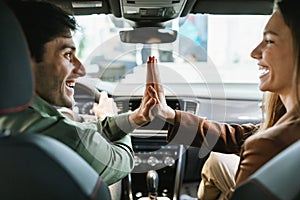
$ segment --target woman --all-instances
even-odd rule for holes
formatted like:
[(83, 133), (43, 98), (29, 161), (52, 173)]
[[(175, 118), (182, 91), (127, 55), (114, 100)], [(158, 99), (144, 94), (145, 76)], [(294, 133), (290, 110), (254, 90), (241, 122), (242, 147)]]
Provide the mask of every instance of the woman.
[[(202, 169), (201, 174), (201, 181), (198, 190), (198, 198), (208, 200), (221, 199), (225, 199), (233, 192), (235, 185), (235, 175), (239, 165), (240, 157), (235, 154), (227, 154), (215, 152), (211, 152)], [(262, 123), (258, 126), (261, 126), (257, 132), (262, 132), (273, 125), (287, 112), (278, 94), (268, 92), (264, 94), (263, 101), (263, 105), (262, 109), (264, 118)]]
[(232, 188), (219, 196), (213, 198), (229, 198), (234, 189), (235, 185), (241, 183), (267, 162), (283, 150), (295, 142), (300, 139), (300, 133), (299, 84), (298, 76), (300, 75), (299, 59), (300, 37), (300, 15), (297, 10), (296, 2), (291, 0), (285, 0), (277, 2), (273, 13), (264, 29), (263, 39), (252, 52), (251, 56), (258, 61), (258, 66), (261, 71), (260, 80), (260, 91), (270, 91), (270, 98), (265, 105), (266, 106), (267, 118), (258, 132), (256, 125), (229, 125), (207, 120), (203, 118), (184, 112), (171, 109), (166, 103), (162, 87), (156, 87), (156, 90), (149, 85), (148, 89), (150, 96), (156, 98), (157, 106), (155, 114), (169, 123), (168, 142), (189, 145), (216, 152), (240, 154), (237, 170), (235, 173), (235, 183), (232, 184)]

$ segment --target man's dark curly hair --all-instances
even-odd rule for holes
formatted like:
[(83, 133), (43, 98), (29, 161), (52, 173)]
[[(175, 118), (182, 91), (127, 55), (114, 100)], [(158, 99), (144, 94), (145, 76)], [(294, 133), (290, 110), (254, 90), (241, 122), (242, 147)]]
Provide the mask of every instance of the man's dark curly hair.
[(29, 46), (30, 53), (32, 58), (34, 58), (36, 62), (40, 62), (44, 53), (44, 45), (48, 42), (57, 37), (62, 36), (70, 36), (70, 31), (75, 31), (78, 27), (77, 23), (75, 19), (72, 15), (61, 8), (50, 3), (45, 1), (35, 1), (13, 0), (8, 2), (9, 6), (16, 16), (20, 23), (22, 27)]

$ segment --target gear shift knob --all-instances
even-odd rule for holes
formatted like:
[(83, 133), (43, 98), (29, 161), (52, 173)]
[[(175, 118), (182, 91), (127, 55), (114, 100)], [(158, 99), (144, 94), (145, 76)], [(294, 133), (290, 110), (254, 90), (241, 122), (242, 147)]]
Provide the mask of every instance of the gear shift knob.
[(147, 183), (148, 192), (149, 198), (151, 200), (156, 200), (157, 198), (158, 192), (157, 194), (158, 189), (158, 185), (159, 179), (157, 172), (155, 170), (152, 170), (148, 171), (146, 179)]

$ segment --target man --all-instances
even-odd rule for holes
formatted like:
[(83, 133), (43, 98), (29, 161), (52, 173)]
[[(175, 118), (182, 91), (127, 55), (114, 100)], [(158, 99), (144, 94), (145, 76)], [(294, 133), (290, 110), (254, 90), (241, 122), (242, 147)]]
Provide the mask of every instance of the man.
[(75, 55), (76, 49), (72, 36), (72, 32), (76, 30), (77, 26), (75, 19), (63, 10), (49, 3), (44, 2), (24, 1), (14, 2), (8, 3), (20, 22), (28, 42), (29, 49), (31, 54), (31, 60), (35, 86), (35, 94), (33, 98), (32, 105), (27, 109), (15, 114), (0, 117), (0, 127), (6, 129), (23, 132), (33, 132), (50, 136), (56, 138), (70, 147), (86, 160), (99, 174), (103, 180), (110, 184), (114, 183), (126, 176), (134, 168), (133, 151), (130, 136), (126, 134), (130, 132), (135, 128), (148, 122), (152, 119), (151, 110), (155, 103), (151, 98), (144, 99), (139, 108), (132, 113), (110, 117), (85, 124), (73, 121), (65, 117), (53, 107), (60, 106), (71, 108), (74, 104), (74, 88), (77, 78), (85, 75), (85, 68)]

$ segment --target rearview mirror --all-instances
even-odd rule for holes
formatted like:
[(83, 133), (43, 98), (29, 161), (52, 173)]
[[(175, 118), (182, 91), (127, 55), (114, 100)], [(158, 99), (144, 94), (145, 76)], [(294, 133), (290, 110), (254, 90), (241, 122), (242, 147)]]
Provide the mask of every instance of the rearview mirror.
[(127, 43), (141, 43), (145, 44), (166, 43), (171, 43), (175, 41), (177, 37), (177, 31), (158, 27), (144, 27), (140, 28), (136, 28), (132, 30), (126, 31), (120, 31), (119, 35), (122, 42)]

